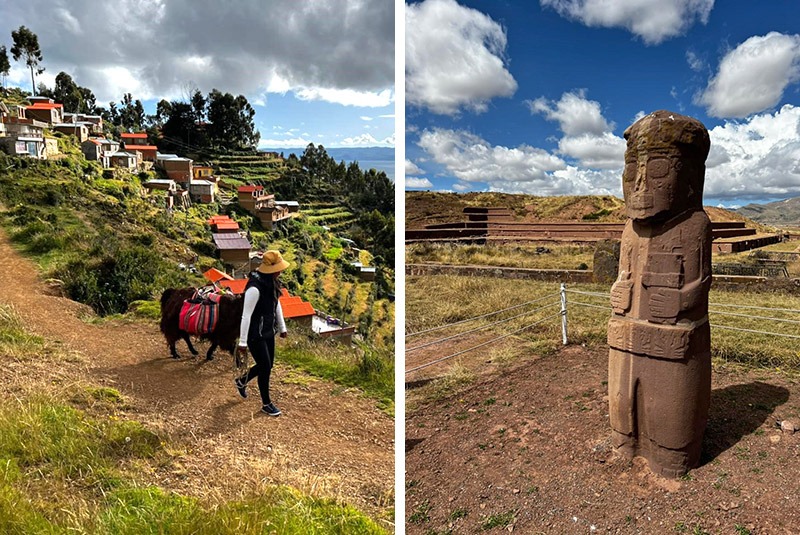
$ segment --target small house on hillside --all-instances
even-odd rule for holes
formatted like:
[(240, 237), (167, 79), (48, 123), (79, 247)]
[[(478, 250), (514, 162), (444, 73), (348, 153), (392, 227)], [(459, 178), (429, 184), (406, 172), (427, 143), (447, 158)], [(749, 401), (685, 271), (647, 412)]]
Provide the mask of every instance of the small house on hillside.
[(59, 123), (53, 125), (52, 129), (58, 132), (70, 135), (74, 135), (78, 140), (80, 144), (88, 139), (89, 134), (89, 130), (85, 124), (81, 123)]
[(192, 179), (192, 160), (187, 158), (179, 157), (175, 155), (158, 153), (156, 157), (156, 165), (163, 169), (169, 178), (175, 181), (188, 189)]
[(141, 153), (141, 159), (144, 161), (156, 162), (157, 146), (148, 144), (147, 135), (145, 132), (136, 132), (134, 133), (123, 133), (119, 135), (126, 151), (131, 152), (137, 151)]
[(93, 115), (74, 113), (64, 113), (64, 123), (83, 124), (86, 126), (90, 133), (95, 135), (103, 133), (103, 126), (102, 117), (99, 115)]
[(352, 341), (352, 336), (355, 331), (355, 326), (347, 324), (341, 320), (332, 317), (321, 312), (317, 311), (312, 318), (312, 330), (321, 338), (328, 338), (335, 339), (349, 345)]
[(274, 195), (270, 195), (265, 192), (263, 186), (257, 185), (246, 185), (238, 188), (237, 193), (240, 206), (251, 213), (255, 213), (257, 208), (274, 200)]
[(237, 233), (213, 233), (212, 238), (219, 252), (221, 260), (227, 264), (236, 265), (247, 264), (250, 259), (250, 253), (251, 245), (249, 241)]
[(216, 283), (224, 280), (235, 280), (231, 276), (224, 272), (220, 271), (215, 268), (211, 268), (204, 272), (202, 276), (212, 283)]
[(33, 103), (24, 107), (25, 111), (25, 117), (29, 119), (35, 119), (52, 125), (64, 122), (64, 115), (63, 104), (57, 103), (51, 99), (46, 97), (30, 97), (27, 99)]
[(100, 161), (104, 168), (111, 167), (110, 159), (110, 155), (119, 151), (120, 145), (117, 141), (101, 138), (89, 138), (81, 144), (81, 150), (87, 160)]
[(0, 145), (6, 153), (16, 156), (26, 156), (38, 159), (47, 159), (46, 142), (44, 136), (45, 123), (34, 119), (15, 117), (5, 114), (2, 118), (2, 128), (0, 140)]
[(281, 297), (279, 299), (282, 311), (285, 319), (292, 320), (305, 327), (311, 328), (312, 324), (312, 320), (316, 312), (310, 302), (303, 301), (299, 296), (291, 296), (285, 288), (283, 288)]
[(274, 201), (277, 206), (285, 208), (289, 213), (298, 213), (300, 210), (300, 205), (298, 201)]
[(212, 233), (238, 233), (240, 227), (238, 223), (227, 216), (214, 216), (209, 220), (209, 224), (211, 227)]
[(124, 151), (119, 151), (109, 155), (109, 167), (119, 167), (134, 171), (138, 168), (139, 158), (136, 154)]
[(195, 202), (204, 203), (213, 203), (215, 199), (215, 184), (207, 180), (192, 180), (189, 184), (189, 191), (191, 196)]
[(143, 187), (148, 190), (159, 190), (164, 191), (173, 192), (177, 191), (177, 184), (173, 180), (167, 179), (153, 179), (143, 184)]

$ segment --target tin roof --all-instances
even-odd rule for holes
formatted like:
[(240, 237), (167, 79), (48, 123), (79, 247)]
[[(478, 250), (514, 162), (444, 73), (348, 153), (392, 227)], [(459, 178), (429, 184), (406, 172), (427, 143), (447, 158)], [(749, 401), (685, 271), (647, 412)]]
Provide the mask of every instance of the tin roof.
[(250, 242), (236, 233), (213, 233), (212, 236), (217, 248), (221, 250), (249, 250), (251, 246)]

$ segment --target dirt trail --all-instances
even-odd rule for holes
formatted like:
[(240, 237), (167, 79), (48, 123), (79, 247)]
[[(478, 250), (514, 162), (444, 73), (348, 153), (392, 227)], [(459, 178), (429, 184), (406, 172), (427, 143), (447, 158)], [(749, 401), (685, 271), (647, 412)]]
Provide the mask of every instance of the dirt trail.
[[(762, 369), (746, 369), (727, 364), (714, 367), (711, 407), (700, 466), (678, 481), (655, 477), (638, 458), (630, 462), (612, 454), (608, 424), (607, 349), (569, 346), (553, 355), (540, 358), (528, 357), (493, 372), (477, 373), (474, 381), (437, 399), (418, 399), (406, 412), (406, 529), (409, 535), (432, 533), (548, 533), (581, 534), (617, 533), (632, 534), (800, 534), (800, 433), (782, 434), (774, 422), (787, 419), (800, 423), (800, 378)], [(424, 371), (436, 376), (446, 372), (432, 367)], [(479, 360), (473, 356), (469, 367)]]
[(5, 233), (0, 231), (0, 303), (14, 305), (30, 330), (83, 356), (88, 363), (90, 381), (117, 388), (127, 399), (126, 415), (159, 429), (186, 446), (187, 454), (180, 460), (185, 472), (178, 478), (164, 474), (153, 474), (158, 483), (172, 489), (211, 496), (230, 497), (249, 492), (258, 481), (286, 484), (317, 495), (341, 498), (376, 518), (384, 515), (393, 500), (394, 466), (393, 419), (375, 408), (374, 402), (326, 381), (311, 378), (280, 364), (280, 346), (291, 341), (279, 341), (272, 396), (284, 415), (275, 419), (259, 413), (260, 403), (255, 383), (247, 400), (240, 399), (232, 383), (233, 373), (230, 354), (218, 352), (215, 361), (204, 362), (205, 343), (196, 345), (202, 356), (193, 360), (181, 341), (178, 351), (185, 357), (178, 361), (169, 358), (165, 342), (155, 322), (105, 321), (96, 325), (79, 319), (92, 313), (87, 307), (61, 297), (48, 295), (34, 264), (13, 250)]

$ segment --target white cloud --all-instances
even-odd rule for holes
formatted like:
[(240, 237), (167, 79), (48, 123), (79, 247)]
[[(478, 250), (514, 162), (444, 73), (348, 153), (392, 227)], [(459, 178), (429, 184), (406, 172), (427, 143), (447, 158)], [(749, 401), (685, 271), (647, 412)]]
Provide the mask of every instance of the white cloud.
[(598, 102), (586, 99), (585, 90), (564, 93), (558, 102), (552, 102), (542, 97), (527, 103), (532, 113), (541, 113), (549, 120), (558, 122), (560, 130), (565, 134), (559, 142), (558, 154), (577, 160), (580, 166), (595, 169), (620, 169), (622, 165), (626, 143), (624, 139), (613, 134), (614, 123), (606, 120)]
[(575, 136), (583, 134), (593, 134), (598, 135), (613, 129), (613, 123), (609, 124), (602, 115), (599, 102), (585, 99), (585, 90), (579, 90), (565, 93), (558, 102), (553, 102), (541, 97), (533, 101), (525, 101), (532, 113), (542, 113), (547, 119), (557, 121), (562, 132), (568, 136)]
[(429, 189), (433, 187), (431, 181), (426, 178), (420, 178), (406, 177), (405, 182), (406, 188), (419, 189)]
[(565, 136), (559, 142), (559, 154), (578, 160), (580, 166), (595, 169), (621, 169), (624, 159), (624, 154), (626, 147), (626, 141), (610, 132), (605, 132), (599, 135), (589, 134), (583, 134), (579, 136)]
[[(115, 2), (29, 0), (25, 2), (4, 2), (2, 8), (3, 28), (15, 28), (24, 24), (38, 35), (47, 71), (70, 73), (77, 83), (93, 90), (100, 103), (119, 100), (127, 90), (120, 91), (121, 80), (128, 78), (138, 82), (130, 91), (139, 99), (181, 97), (183, 83), (191, 79), (204, 94), (215, 88), (253, 99), (261, 93), (297, 91), (304, 98), (353, 105), (375, 106), (389, 98), (386, 92), (394, 85), (394, 7), (392, 3), (369, 0), (317, 0), (312, 3), (289, 0), (271, 0), (267, 9), (262, 1), (246, 0), (231, 3), (187, 0), (119, 0)], [(106, 73), (111, 64), (128, 71), (109, 79)], [(364, 104), (352, 102), (357, 98), (364, 98)]]
[(507, 97), (513, 95), (517, 88), (517, 83), (506, 67), (503, 55), (507, 44), (505, 30), (496, 22), (486, 15), (474, 9), (461, 6), (454, 0), (426, 0), (420, 3), (406, 6), (405, 58), (406, 62), (406, 100), (408, 104), (427, 108), (436, 114), (457, 115), (463, 108), (479, 113), (487, 109), (489, 100), (496, 97)]
[(707, 163), (706, 182), (703, 194), (707, 197), (721, 199), (760, 199), (771, 196), (800, 196), (800, 106), (786, 105), (775, 113), (756, 115), (745, 122), (727, 122), (710, 130), (711, 150)]
[(696, 103), (706, 106), (709, 114), (716, 117), (731, 118), (740, 118), (772, 108), (779, 103), (787, 86), (798, 81), (800, 77), (800, 35), (787, 35), (776, 32), (771, 32), (764, 36), (755, 36), (748, 39), (731, 51), (721, 60), (718, 72), (709, 82), (705, 91), (697, 96)]
[(297, 138), (281, 139), (260, 139), (258, 146), (259, 149), (270, 148), (291, 148), (306, 147), (311, 141), (301, 137), (295, 137)]
[(407, 176), (412, 175), (419, 175), (424, 174), (424, 171), (420, 168), (413, 162), (407, 159), (405, 161), (405, 173)]
[(525, 145), (513, 148), (492, 145), (478, 136), (467, 132), (442, 129), (426, 130), (421, 133), (418, 143), (432, 158), (436, 162), (445, 166), (450, 174), (465, 182), (485, 182), (502, 189), (508, 184), (525, 184), (540, 191), (543, 195), (560, 193), (567, 190), (567, 184), (554, 179), (553, 171), (566, 168), (565, 161), (541, 149)]
[(373, 119), (372, 117), (366, 116), (360, 116), (359, 118), (364, 121), (372, 121)]
[(455, 183), (452, 187), (455, 191), (462, 192), (472, 191), (472, 186), (468, 184), (459, 183)]
[(714, 0), (539, 0), (542, 6), (551, 7), (562, 16), (579, 21), (589, 27), (624, 28), (638, 36), (647, 44), (658, 44), (668, 39), (682, 34), (697, 20), (705, 24), (714, 4)]
[(695, 53), (691, 50), (686, 50), (686, 59), (689, 66), (692, 71), (698, 72), (702, 71), (705, 67), (705, 62)]
[(395, 143), (394, 135), (388, 137), (381, 140), (378, 140), (368, 133), (357, 135), (358, 136), (347, 137), (336, 145), (342, 147), (393, 147)]
[(379, 92), (367, 92), (348, 89), (312, 88), (301, 88), (293, 92), (298, 99), (305, 101), (309, 101), (318, 100), (347, 106), (370, 107), (386, 107), (394, 101), (394, 96), (392, 91), (387, 89)]

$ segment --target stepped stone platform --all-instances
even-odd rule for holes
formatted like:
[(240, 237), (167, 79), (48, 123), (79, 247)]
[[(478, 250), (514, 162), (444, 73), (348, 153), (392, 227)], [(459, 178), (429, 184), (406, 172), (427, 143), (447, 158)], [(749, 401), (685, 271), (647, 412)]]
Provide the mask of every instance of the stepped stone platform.
[[(423, 229), (406, 230), (405, 243), (426, 242), (454, 242), (477, 243), (549, 242), (590, 244), (598, 241), (612, 239), (620, 240), (625, 223), (547, 222), (529, 222), (515, 221), (512, 212), (506, 208), (492, 208), (468, 207), (464, 209), (468, 221), (428, 225)], [(782, 240), (781, 234), (758, 234), (756, 230), (745, 226), (745, 222), (712, 222), (712, 247), (714, 252), (738, 252), (765, 246)]]

